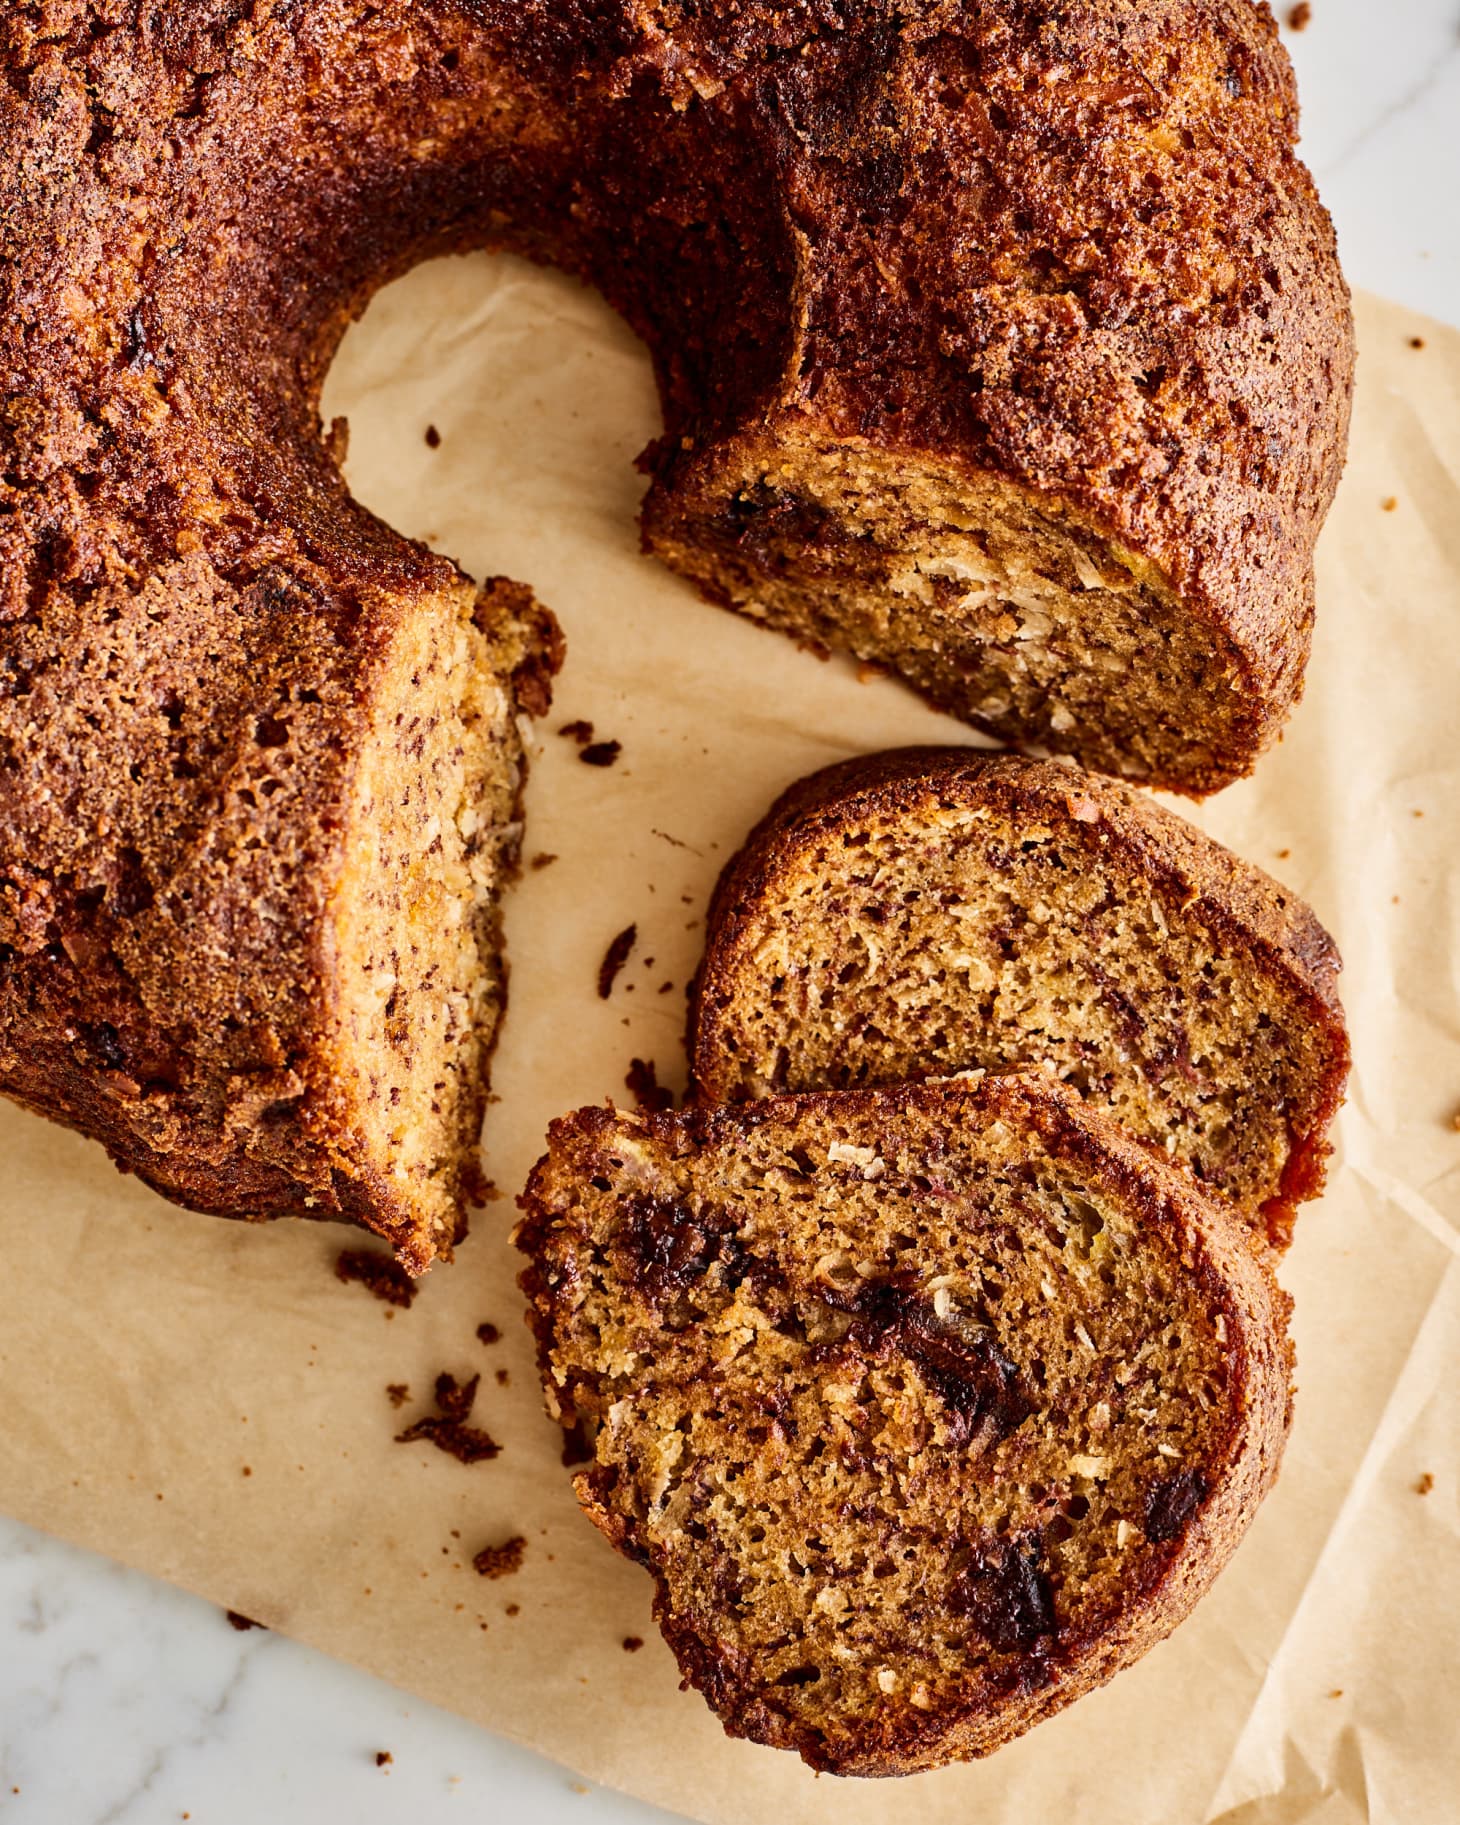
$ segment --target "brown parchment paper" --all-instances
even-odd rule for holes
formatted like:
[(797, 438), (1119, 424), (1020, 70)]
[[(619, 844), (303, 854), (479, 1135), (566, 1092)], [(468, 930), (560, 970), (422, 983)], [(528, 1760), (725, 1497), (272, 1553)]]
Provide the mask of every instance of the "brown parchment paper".
[[(551, 1116), (617, 1094), (636, 1053), (680, 1086), (683, 998), (713, 877), (777, 790), (807, 770), (850, 752), (965, 733), (906, 694), (712, 609), (636, 553), (634, 455), (658, 428), (645, 356), (598, 300), (561, 278), (486, 256), (424, 267), (380, 297), (339, 358), (326, 409), (351, 418), (351, 483), (381, 514), (483, 574), (527, 578), (562, 617), (571, 653), (530, 779), (526, 852), (557, 855), (510, 896), (511, 997), (485, 1139), (488, 1170), (507, 1195), (479, 1214), (456, 1267), (432, 1273), (412, 1311), (394, 1313), (330, 1273), (351, 1232), (299, 1223), (246, 1229), (174, 1210), (114, 1171), (97, 1148), (6, 1106), (0, 1112), (0, 1506), (19, 1518), (200, 1592), (617, 1786), (701, 1819), (1174, 1825), (1454, 1821), (1460, 1802), (1460, 1579), (1456, 1471), (1460, 1314), (1460, 1021), (1455, 850), (1460, 821), (1460, 335), (1372, 299), (1360, 300), (1361, 377), (1351, 465), (1321, 549), (1320, 620), (1305, 704), (1257, 774), (1196, 814), (1212, 831), (1309, 897), (1341, 941), (1357, 1064), (1330, 1193), (1303, 1213), (1283, 1277), (1294, 1293), (1301, 1396), (1283, 1477), (1234, 1561), (1192, 1619), (1139, 1666), (984, 1764), (892, 1784), (816, 1780), (789, 1756), (725, 1740), (650, 1626), (648, 1579), (608, 1549), (577, 1512), (535, 1384), (506, 1230)], [(467, 1468), (430, 1449), (391, 1442), (442, 1370), (485, 1373), (476, 1415), (504, 1445), (498, 1460)], [(587, 768), (555, 727), (576, 717), (624, 745), (617, 767)], [(474, 1550), (520, 1532), (529, 1542), (520, 1574), (490, 1583), (470, 1569)], [(604, 947), (632, 921), (640, 937), (610, 1001), (594, 992)], [(402, 1381), (413, 1399), (396, 1413), (384, 1390)], [(473, 1334), (488, 1319), (504, 1334), (488, 1349)]]

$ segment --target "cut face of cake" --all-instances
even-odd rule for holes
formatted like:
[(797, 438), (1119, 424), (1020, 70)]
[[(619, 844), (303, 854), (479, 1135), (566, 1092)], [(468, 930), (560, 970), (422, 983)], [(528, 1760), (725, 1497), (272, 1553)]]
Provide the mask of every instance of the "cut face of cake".
[(1298, 897), (1185, 822), (1128, 788), (1051, 763), (969, 749), (905, 750), (829, 768), (790, 789), (724, 871), (711, 911), (706, 955), (693, 996), (689, 1042), (697, 1094), (713, 1102), (778, 1092), (892, 1083), (982, 1069), (1047, 1069), (1238, 1205), (1279, 1244), (1287, 1240), (1295, 1204), (1321, 1189), (1329, 1123), (1341, 1100), (1349, 1058), (1332, 940)]
[(987, 1753), (1128, 1665), (1183, 1618), (1229, 1556), (1278, 1467), (1290, 1406), (1286, 1306), (1237, 1217), (1046, 1080), (992, 1078), (879, 1091), (830, 1093), (647, 1117), (590, 1108), (557, 1123), (524, 1197), (519, 1238), (549, 1411), (584, 1436), (593, 1455), (574, 1483), (589, 1518), (656, 1581), (655, 1615), (683, 1670), (731, 1733), (799, 1752), (813, 1767), (849, 1774), (901, 1774)]

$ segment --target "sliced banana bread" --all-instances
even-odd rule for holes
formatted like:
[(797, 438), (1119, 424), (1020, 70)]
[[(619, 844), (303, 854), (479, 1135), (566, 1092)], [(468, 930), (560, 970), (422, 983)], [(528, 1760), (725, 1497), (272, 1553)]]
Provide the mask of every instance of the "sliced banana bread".
[(1133, 1662), (1184, 1617), (1231, 1553), (1277, 1470), (1290, 1408), (1286, 1306), (1239, 1217), (1046, 1078), (994, 1077), (638, 1116), (595, 1107), (558, 1121), (525, 1193), (518, 1235), (549, 1411), (583, 1435), (593, 1455), (574, 1481), (583, 1508), (614, 1545), (654, 1574), (657, 1618), (685, 1674), (733, 1734), (798, 1751), (813, 1767), (848, 1774), (901, 1774), (987, 1753)]
[(1294, 1205), (1322, 1189), (1329, 1123), (1341, 1101), (1349, 1060), (1334, 943), (1301, 899), (1179, 818), (1127, 787), (1047, 762), (965, 748), (901, 750), (824, 769), (787, 792), (724, 871), (710, 913), (706, 954), (691, 1002), (689, 1049), (697, 1094), (706, 1101), (738, 1100), (776, 1092), (893, 1083), (976, 1068), (1050, 1068), (1141, 1138), (1185, 1162), (1204, 1183), (1234, 1200), (1281, 1246), (1289, 1239)]

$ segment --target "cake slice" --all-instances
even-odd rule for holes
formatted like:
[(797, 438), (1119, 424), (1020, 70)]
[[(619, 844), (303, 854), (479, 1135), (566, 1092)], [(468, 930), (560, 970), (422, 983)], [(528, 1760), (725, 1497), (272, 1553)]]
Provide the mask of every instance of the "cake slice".
[(1131, 1663), (1184, 1618), (1231, 1553), (1277, 1470), (1290, 1410), (1286, 1305), (1237, 1214), (1045, 1078), (991, 1077), (638, 1116), (595, 1107), (558, 1121), (524, 1195), (518, 1236), (549, 1410), (592, 1451), (574, 1484), (585, 1511), (615, 1546), (654, 1575), (656, 1617), (683, 1671), (732, 1734), (797, 1751), (815, 1768), (847, 1774), (902, 1774), (988, 1753)]
[(1133, 789), (1053, 763), (966, 748), (899, 750), (824, 769), (787, 792), (724, 871), (710, 911), (706, 953), (692, 997), (689, 1044), (695, 1090), (705, 1101), (739, 1100), (775, 1092), (891, 1083), (976, 1069), (1042, 1068), (1059, 1075), (1139, 1138), (1185, 1163), (1205, 1185), (1235, 1201), (1280, 1247), (1289, 1239), (1294, 1206), (1322, 1189), (1329, 1123), (1341, 1102), (1350, 1053), (1335, 984), (1340, 965), (1332, 940), (1299, 897)]

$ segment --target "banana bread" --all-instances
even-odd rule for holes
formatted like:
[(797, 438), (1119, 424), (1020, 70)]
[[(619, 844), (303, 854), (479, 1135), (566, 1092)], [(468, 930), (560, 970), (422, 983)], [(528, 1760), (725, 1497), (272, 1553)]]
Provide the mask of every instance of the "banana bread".
[(1322, 1189), (1329, 1122), (1341, 1101), (1350, 1055), (1335, 984), (1340, 964), (1333, 942), (1300, 898), (1151, 800), (1121, 785), (1056, 764), (966, 748), (902, 750), (830, 767), (790, 788), (725, 869), (711, 907), (705, 958), (692, 993), (689, 1044), (696, 1093), (711, 1102), (788, 1091), (893, 1083), (976, 1068), (1049, 1068), (1147, 1142), (1186, 1163), (1207, 1186), (1232, 1199), (1280, 1245), (1288, 1238), (1295, 1204)]
[(1236, 1212), (1136, 1145), (1062, 1086), (1037, 1078), (819, 1094), (645, 1116), (589, 1108), (556, 1123), (524, 1196), (519, 1244), (549, 1411), (586, 1436), (593, 1455), (574, 1483), (586, 1513), (617, 1548), (653, 1574), (656, 1617), (685, 1674), (733, 1734), (797, 1751), (815, 1768), (849, 1774), (901, 1774), (987, 1753), (1125, 1667), (1180, 1622), (1229, 1557), (1278, 1467), (1291, 1403), (1287, 1308)]

